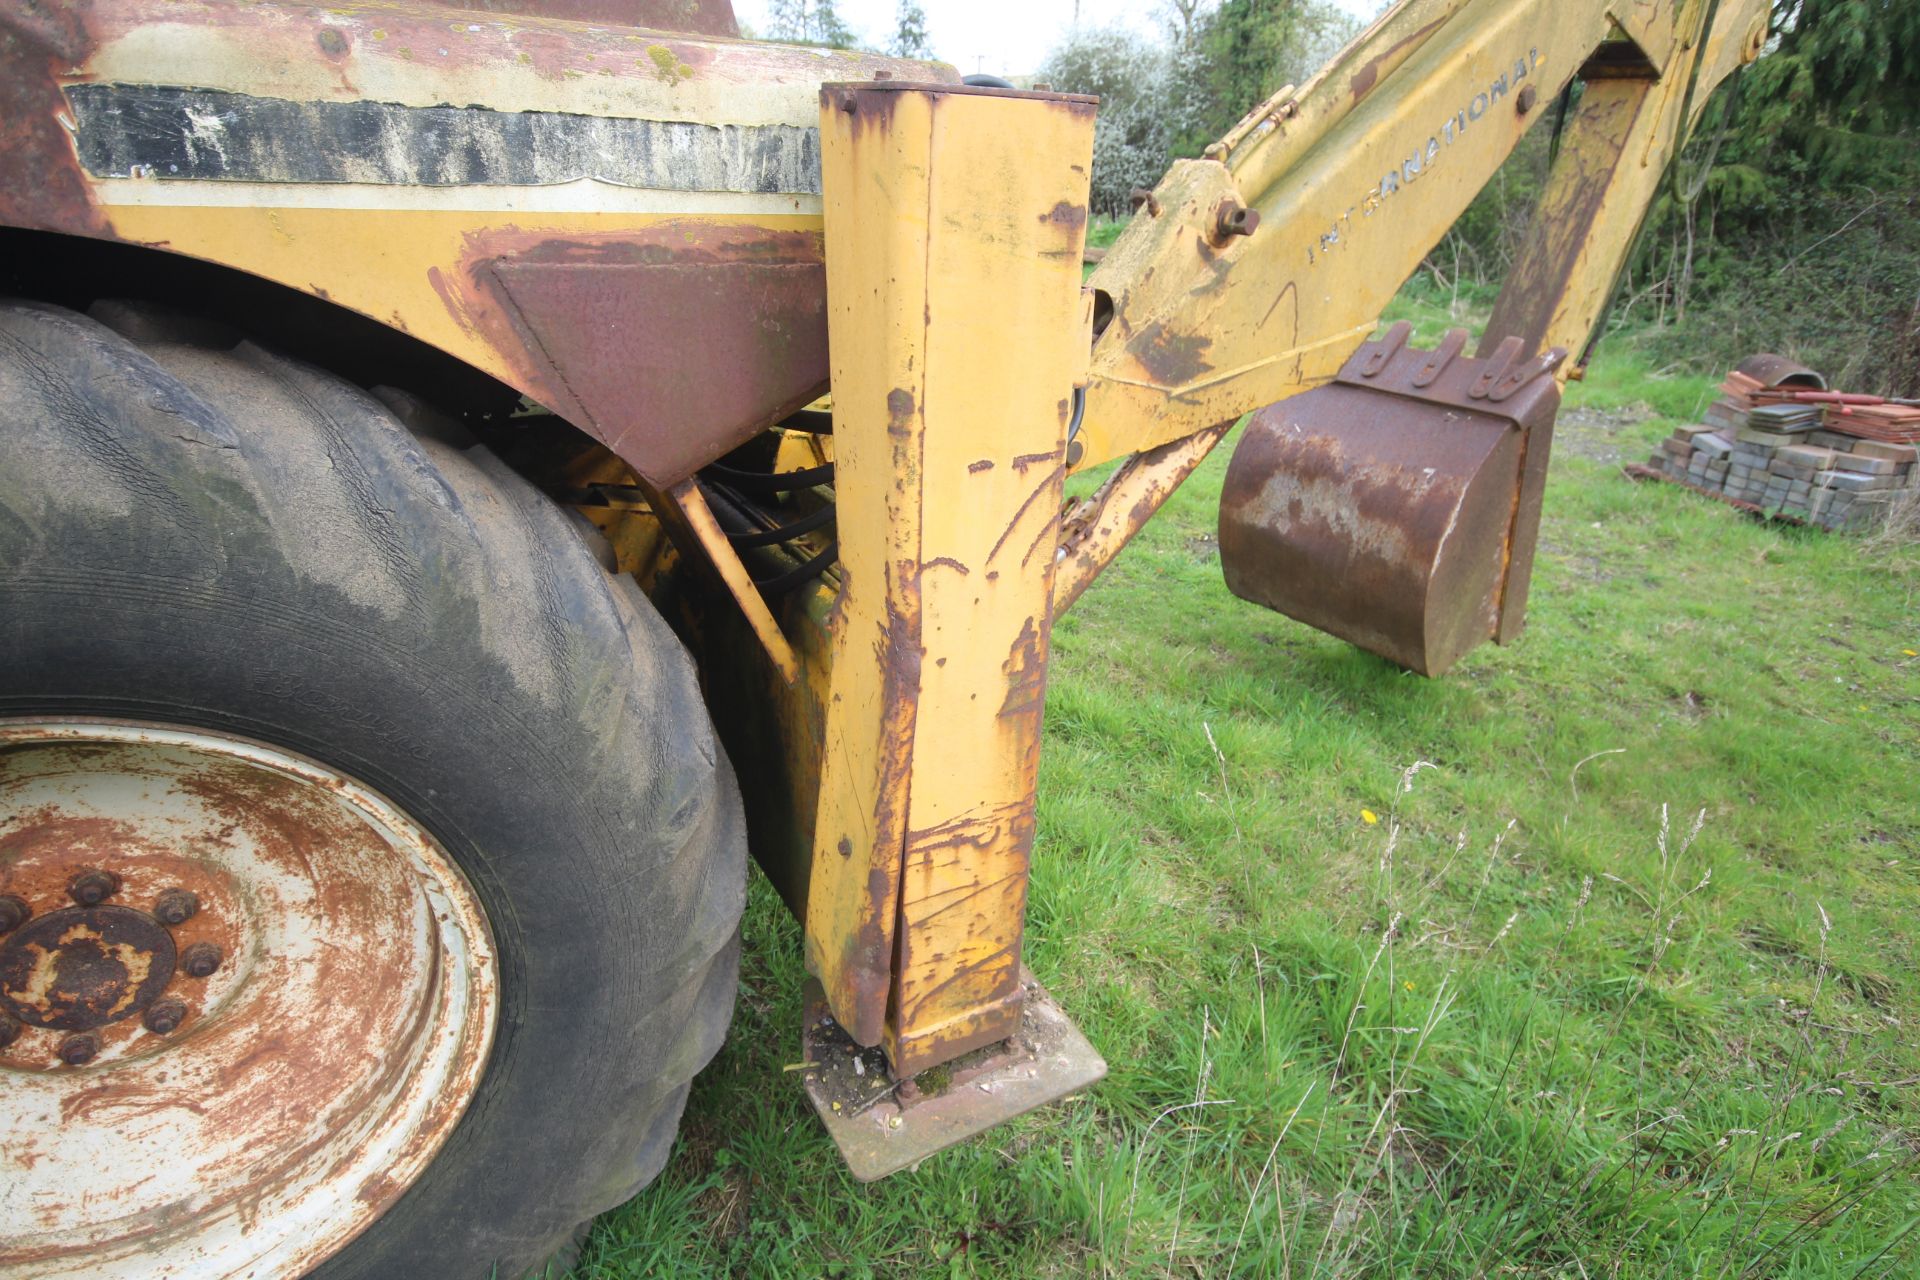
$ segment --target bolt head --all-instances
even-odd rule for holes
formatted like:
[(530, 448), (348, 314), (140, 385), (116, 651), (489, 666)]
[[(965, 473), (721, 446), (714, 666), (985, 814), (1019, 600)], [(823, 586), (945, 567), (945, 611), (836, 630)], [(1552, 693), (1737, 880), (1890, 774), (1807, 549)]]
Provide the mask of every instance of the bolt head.
[(31, 917), (31, 910), (24, 900), (14, 895), (0, 896), (0, 936), (8, 933), (17, 928)]
[(192, 918), (199, 911), (200, 905), (197, 895), (188, 890), (175, 887), (163, 891), (154, 902), (153, 915), (167, 926), (177, 926)]
[(23, 1033), (25, 1029), (22, 1023), (6, 1012), (0, 1010), (0, 1051), (12, 1045)]
[(81, 1066), (90, 1062), (98, 1055), (99, 1045), (97, 1038), (91, 1034), (81, 1034), (68, 1037), (58, 1048), (58, 1056), (63, 1063), (72, 1066)]
[(223, 960), (222, 950), (216, 945), (205, 941), (189, 945), (180, 955), (180, 969), (191, 978), (202, 979), (209, 977), (218, 970)]
[(150, 1006), (143, 1017), (143, 1025), (149, 1032), (159, 1035), (166, 1035), (178, 1029), (186, 1017), (187, 1010), (183, 1002), (176, 999), (163, 999)]
[(114, 895), (121, 887), (121, 878), (112, 872), (96, 869), (88, 869), (78, 873), (69, 881), (69, 895), (81, 907), (92, 907), (98, 905)]
[(1257, 210), (1249, 209), (1234, 198), (1227, 198), (1220, 203), (1215, 212), (1215, 244), (1223, 244), (1232, 236), (1251, 236), (1259, 225), (1260, 216)]

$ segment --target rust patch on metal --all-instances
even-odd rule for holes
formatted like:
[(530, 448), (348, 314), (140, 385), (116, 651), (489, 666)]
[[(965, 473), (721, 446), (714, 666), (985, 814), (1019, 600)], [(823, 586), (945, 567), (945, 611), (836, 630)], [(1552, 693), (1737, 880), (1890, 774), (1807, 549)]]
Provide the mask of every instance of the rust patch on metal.
[(1735, 367), (1736, 371), (1754, 379), (1764, 386), (1801, 386), (1817, 390), (1826, 390), (1828, 385), (1824, 375), (1793, 359), (1772, 353), (1756, 353), (1741, 360)]
[(1219, 552), (1230, 590), (1429, 676), (1441, 674), (1475, 644), (1514, 637), (1520, 628), (1558, 389), (1550, 374), (1564, 352), (1537, 361), (1516, 361), (1520, 343), (1512, 340), (1495, 360), (1458, 358), (1465, 334), (1450, 337), (1435, 353), (1406, 346), (1403, 324), (1380, 342), (1361, 346), (1333, 382), (1257, 413), (1229, 466), (1221, 501)]
[(0, 1006), (28, 1026), (72, 1031), (90, 1030), (137, 1015), (158, 998), (173, 977), (176, 956), (174, 943), (166, 928), (150, 915), (119, 905), (66, 908), (36, 917), (0, 944)]
[[(646, 49), (657, 43), (669, 51), (676, 65), (727, 84), (819, 83), (823, 60), (817, 49), (739, 41), (727, 0), (418, 0), (412, 3), (312, 11), (285, 5), (208, 4), (194, 8), (196, 22), (229, 30), (259, 49), (262, 57), (310, 57), (320, 28), (336, 27), (358, 54), (377, 42), (385, 56), (424, 62), (430, 57), (438, 70), (474, 76), (472, 97), (455, 101), (485, 101), (485, 77), (510, 64), (526, 67), (547, 80), (562, 81), (588, 75), (652, 80), (658, 72)], [(100, 8), (91, 19), (101, 42), (171, 11), (168, 4), (138, 0)], [(912, 67), (923, 76), (937, 69), (899, 59), (835, 51), (827, 68), (837, 74)]]
[(1351, 100), (1355, 105), (1374, 89), (1378, 83), (1381, 67), (1403, 51), (1424, 41), (1429, 35), (1447, 20), (1443, 17), (1433, 21), (1406, 36), (1370, 59), (1349, 78), (1349, 88)]
[(896, 387), (889, 391), (887, 398), (889, 417), (889, 432), (897, 436), (905, 435), (909, 429), (909, 420), (915, 412), (916, 404), (913, 394), (904, 388)]
[(613, 25), (734, 38), (740, 34), (730, 0), (459, 0), (458, 4), (446, 2), (448, 8)]
[(1038, 720), (1044, 705), (1047, 671), (1046, 642), (1031, 615), (1025, 621), (1002, 667), (1008, 689), (998, 714), (1003, 719), (1030, 720), (1031, 724), (1022, 726), (1021, 730), (1038, 745)]
[[(1009, 845), (1017, 851), (1030, 847), (1034, 827), (1033, 809), (1030, 799), (1022, 799), (983, 813), (965, 815), (931, 827), (908, 832), (908, 848), (915, 854), (938, 854), (957, 865), (968, 865), (964, 853)], [(985, 885), (976, 878), (957, 891), (966, 896), (1014, 879), (1011, 874)], [(935, 894), (919, 901), (938, 904), (941, 895)], [(935, 908), (941, 911), (952, 905), (951, 901)]]
[(1086, 205), (1059, 201), (1046, 213), (1039, 216), (1040, 222), (1053, 224), (1076, 233), (1085, 226), (1087, 215)]
[(671, 487), (824, 392), (828, 378), (825, 281), (820, 234), (684, 218), (636, 232), (564, 239), (510, 229), (485, 234), (469, 245), (464, 269), (476, 305), (461, 307), (502, 351), (519, 351), (523, 375), (549, 405), (591, 433), (655, 487)]
[(1170, 332), (1163, 321), (1155, 320), (1140, 329), (1127, 345), (1127, 350), (1160, 386), (1179, 387), (1198, 378), (1213, 369), (1203, 356), (1211, 344), (1211, 339), (1202, 335)]
[[(884, 133), (892, 128), (895, 111), (903, 92), (931, 92), (954, 96), (983, 96), (1044, 101), (1057, 110), (1091, 117), (1099, 104), (1096, 96), (972, 86), (950, 81), (919, 79), (885, 79), (866, 81), (825, 83), (820, 88), (821, 106), (851, 115), (856, 135), (869, 131)], [(1072, 203), (1062, 202), (1041, 219), (1071, 216)], [(922, 75), (933, 68), (921, 66), (913, 69)], [(1084, 222), (1085, 208), (1080, 208), (1080, 218)]]
[(86, 62), (95, 44), (83, 16), (88, 10), (79, 4), (47, 0), (38, 4), (8, 7), (0, 16), (0, 152), (9, 178), (0, 184), (0, 220), (11, 225), (100, 236), (108, 235), (108, 223), (93, 198), (61, 121), (67, 109), (58, 78), (63, 71)]
[(840, 972), (846, 987), (843, 1008), (855, 1014), (848, 1026), (849, 1033), (862, 1044), (877, 1045), (881, 1037), (890, 981), (891, 931), (885, 922), (897, 892), (897, 879), (877, 866), (868, 875), (867, 894), (870, 909), (855, 932), (848, 938)]
[[(273, 1224), (300, 1190), (283, 1173), (315, 1167), (347, 1177), (335, 1206), (367, 1186), (402, 1191), (445, 1136), (482, 1070), (491, 1019), (471, 1022), (450, 1039), (416, 1001), (466, 981), (468, 959), (484, 965), (475, 998), (489, 1008), (491, 953), (466, 950), (434, 925), (456, 912), (482, 929), (485, 922), (449, 895), (420, 897), (424, 863), (372, 856), (405, 821), (352, 782), (278, 755), (271, 768), (201, 747), (216, 736), (131, 725), (0, 725), (1, 890), (47, 907), (0, 946), (0, 991), (28, 1029), (0, 1050), (11, 1084), (32, 1107), (0, 1121), (29, 1227), (51, 1243), (32, 1257), (66, 1257), (83, 1248), (142, 1251), (134, 1270), (181, 1271), (202, 1220), (238, 1216)], [(325, 1209), (299, 1217), (301, 1237), (266, 1236), (283, 1263), (265, 1269), (304, 1272), (335, 1248), (357, 1219)], [(352, 1117), (389, 1115), (402, 1098), (423, 1122), (356, 1177), (354, 1161), (374, 1159)], [(71, 889), (88, 885), (85, 869), (119, 879), (107, 904), (49, 909)], [(416, 1074), (431, 1044), (465, 1044), (464, 1073)], [(223, 953), (220, 968), (195, 981), (174, 961), (213, 946)], [(75, 1154), (112, 1148), (128, 1172), (76, 1161)], [(341, 1008), (321, 1019), (318, 992), (337, 993)], [(170, 925), (136, 908), (169, 903)], [(105, 799), (116, 817), (87, 816)], [(65, 731), (92, 736), (66, 744)]]
[[(902, 1074), (913, 1075), (1009, 1037), (1020, 1021), (1025, 996), (1018, 980), (1019, 946), (1010, 944), (971, 964), (959, 966), (950, 979), (939, 987), (942, 1003), (958, 1001), (969, 1011), (936, 1026), (917, 1030), (899, 1037), (892, 1047), (895, 1069)], [(970, 988), (962, 994), (953, 995), (952, 987)], [(1025, 910), (1023, 897), (1017, 909)]]
[(1093, 495), (1074, 504), (1062, 520), (1059, 543), (1060, 559), (1052, 592), (1055, 617), (1069, 608), (1208, 454), (1234, 423), (1230, 421), (1130, 457), (1117, 468)]
[[(231, 955), (244, 936), (236, 922), (243, 913), (235, 886), (206, 855), (213, 846), (175, 847), (146, 839), (130, 824), (110, 818), (77, 816), (49, 806), (33, 806), (7, 816), (13, 829), (0, 836), (0, 892), (26, 902), (36, 920), (71, 908), (70, 887), (76, 870), (108, 867), (122, 881), (108, 905), (139, 909), (149, 906), (170, 889), (192, 891), (201, 907), (191, 918), (168, 930), (174, 949), (199, 941), (211, 941)], [(94, 1028), (103, 1061), (112, 1061), (137, 1048), (144, 1034), (132, 1012)], [(23, 1041), (10, 1047), (0, 1045), (0, 1064), (36, 1069), (47, 1046)], [(79, 762), (101, 754), (99, 747), (76, 746), (62, 749), (66, 759)], [(9, 934), (1, 942), (11, 942), (18, 934)]]
[(1540, 350), (1555, 312), (1579, 268), (1617, 172), (1627, 157), (1623, 147), (1641, 110), (1652, 109), (1648, 80), (1599, 80), (1588, 84), (1574, 117), (1568, 123), (1559, 156), (1529, 227), (1527, 238), (1504, 283), (1481, 339), (1476, 355), (1487, 357), (1508, 336), (1520, 337), (1527, 352)]
[(1044, 988), (1023, 968), (1018, 974), (1020, 1019), (986, 1044), (918, 1076), (891, 1075), (883, 1053), (856, 1045), (835, 1022), (816, 983), (809, 982), (803, 1012), (803, 1087), (856, 1178), (866, 1182), (904, 1168), (1021, 1113), (1085, 1089), (1103, 1076), (1107, 1067)]
[[(1054, 452), (1042, 456), (1053, 459), (1055, 464), (1031, 491), (1014, 513), (988, 553), (987, 562), (992, 563), (1020, 524), (1043, 494), (1050, 492), (1057, 493), (1065, 474), (1065, 463), (1060, 453)], [(1047, 523), (1043, 525), (1034, 543), (1029, 546), (1027, 555), (1022, 558), (1023, 565), (1036, 545), (1057, 525), (1058, 513), (1050, 511)]]

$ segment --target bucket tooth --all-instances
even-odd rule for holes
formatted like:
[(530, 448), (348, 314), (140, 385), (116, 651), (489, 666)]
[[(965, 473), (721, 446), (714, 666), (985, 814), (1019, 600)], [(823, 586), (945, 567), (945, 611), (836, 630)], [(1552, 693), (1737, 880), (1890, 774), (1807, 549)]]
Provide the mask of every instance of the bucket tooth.
[(1220, 504), (1220, 554), (1227, 585), (1235, 593), (1426, 675), (1439, 676), (1482, 641), (1508, 642), (1521, 630), (1559, 388), (1553, 372), (1566, 356), (1561, 348), (1524, 359), (1518, 341), (1503, 342), (1488, 358), (1463, 357), (1466, 335), (1455, 329), (1432, 350), (1410, 347), (1404, 322), (1356, 351), (1331, 383), (1269, 406), (1252, 417), (1230, 463)]

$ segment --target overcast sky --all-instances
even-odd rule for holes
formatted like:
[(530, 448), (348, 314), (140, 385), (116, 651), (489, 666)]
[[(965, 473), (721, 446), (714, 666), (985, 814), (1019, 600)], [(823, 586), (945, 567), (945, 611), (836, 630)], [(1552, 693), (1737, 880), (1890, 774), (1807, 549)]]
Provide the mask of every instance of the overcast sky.
[[(964, 75), (982, 71), (992, 74), (1017, 75), (1032, 73), (1072, 27), (1077, 9), (1082, 26), (1122, 26), (1146, 33), (1163, 29), (1164, 0), (922, 0), (935, 57), (955, 65)], [(884, 47), (893, 31), (898, 0), (836, 0), (836, 12), (869, 46)], [(765, 33), (767, 0), (734, 0), (733, 8), (741, 24)], [(1384, 7), (1384, 0), (1333, 0), (1339, 7), (1368, 20)]]

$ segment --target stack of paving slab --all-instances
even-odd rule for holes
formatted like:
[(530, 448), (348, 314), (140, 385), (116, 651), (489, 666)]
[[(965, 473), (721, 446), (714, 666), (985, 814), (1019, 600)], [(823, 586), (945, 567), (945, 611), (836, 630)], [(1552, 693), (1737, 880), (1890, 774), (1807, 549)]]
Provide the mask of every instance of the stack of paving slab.
[(1854, 530), (1872, 527), (1907, 488), (1920, 487), (1920, 410), (1891, 405), (1845, 406), (1798, 402), (1792, 389), (1769, 388), (1736, 372), (1721, 386), (1722, 398), (1707, 407), (1701, 423), (1683, 426), (1662, 442), (1647, 465), (1671, 479), (1751, 510), (1829, 529)]

